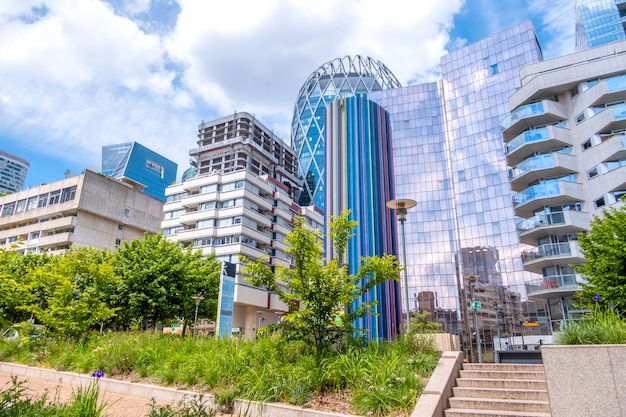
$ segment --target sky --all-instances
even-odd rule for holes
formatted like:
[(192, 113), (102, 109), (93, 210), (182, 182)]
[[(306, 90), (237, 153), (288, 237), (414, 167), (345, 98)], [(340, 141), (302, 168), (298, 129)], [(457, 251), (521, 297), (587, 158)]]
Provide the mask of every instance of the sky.
[(289, 144), (289, 129), (295, 99), (302, 84), (316, 68), (337, 57), (359, 54), (382, 61), (405, 86), (438, 80), (440, 56), (526, 20), (532, 20), (546, 59), (574, 52), (574, 0), (338, 0), (234, 0), (224, 1), (190, 0), (22, 0), (0, 1), (0, 149), (30, 161), (25, 187), (64, 179), (68, 170), (75, 175), (88, 168), (100, 171), (102, 145), (136, 141), (178, 163), (178, 178), (188, 166), (190, 148), (196, 147), (198, 124), (239, 111), (250, 112)]

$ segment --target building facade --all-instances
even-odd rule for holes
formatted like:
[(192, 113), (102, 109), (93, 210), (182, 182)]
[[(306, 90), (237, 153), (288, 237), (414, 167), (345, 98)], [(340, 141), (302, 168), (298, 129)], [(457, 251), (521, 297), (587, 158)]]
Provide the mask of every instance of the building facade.
[(587, 230), (594, 215), (601, 215), (604, 208), (619, 203), (626, 190), (626, 41), (620, 41), (524, 67), (521, 72), (521, 88), (510, 97), (510, 107), (515, 110), (502, 122), (511, 188), (516, 191), (514, 202), (515, 213), (521, 218), (517, 224), (520, 240), (534, 248), (521, 253), (524, 269), (539, 274), (540, 278), (527, 281), (526, 287), (529, 298), (549, 305), (550, 321), (553, 330), (558, 332), (568, 320), (577, 319), (583, 311), (575, 304), (573, 296), (581, 281), (571, 266), (585, 262), (577, 242), (577, 234)]
[(63, 252), (72, 245), (113, 249), (124, 241), (143, 238), (144, 233), (159, 233), (163, 202), (145, 194), (138, 192), (129, 185), (89, 170), (82, 174), (59, 181), (0, 197), (0, 244), (6, 249), (11, 249), (21, 253), (41, 253), (54, 254)]
[(126, 182), (147, 194), (165, 202), (165, 188), (176, 181), (177, 169), (177, 164), (163, 156), (136, 142), (130, 142), (119, 144), (102, 146), (102, 173)]
[(324, 223), (322, 213), (313, 207), (301, 207), (294, 203), (295, 157), (292, 149), (248, 113), (237, 114), (199, 125), (198, 147), (191, 150), (192, 166), (183, 176), (186, 180), (166, 189), (167, 200), (164, 207), (164, 218), (161, 225), (163, 234), (170, 240), (180, 242), (202, 251), (203, 255), (213, 255), (216, 259), (234, 266), (232, 285), (222, 284), (221, 300), (228, 298), (232, 304), (231, 310), (219, 315), (218, 321), (229, 321), (228, 333), (253, 337), (259, 328), (277, 322), (288, 310), (275, 294), (268, 293), (264, 288), (251, 286), (244, 278), (239, 255), (253, 260), (267, 258), (271, 266), (280, 265), (289, 268), (293, 261), (287, 250), (286, 236), (292, 229), (294, 215), (303, 216), (310, 227), (320, 229)]
[(326, 109), (337, 97), (342, 98), (365, 94), (369, 92), (399, 87), (400, 83), (390, 70), (381, 62), (368, 57), (358, 56), (337, 58), (322, 65), (307, 78), (298, 94), (293, 114), (291, 136), (298, 160), (298, 175), (302, 182), (302, 190), (298, 202), (303, 206), (314, 205), (324, 211), (326, 202), (325, 176), (326, 162), (325, 140), (326, 130)]
[[(508, 98), (520, 86), (519, 71), (525, 65), (540, 61), (542, 54), (531, 22), (525, 22), (460, 49), (441, 58), (441, 79), (435, 82), (369, 93), (367, 97), (389, 111), (392, 128), (395, 190), (396, 198), (414, 199), (418, 205), (408, 211), (406, 226), (407, 263), (411, 301), (419, 299), (418, 294), (426, 291), (437, 295), (436, 303), (441, 311), (455, 311), (459, 319), (465, 348), (469, 349), (470, 325), (472, 312), (463, 296), (468, 276), (478, 276), (475, 294), (481, 302), (482, 287), (506, 287), (506, 291), (489, 293), (500, 294), (514, 293), (524, 297), (524, 283), (534, 276), (524, 270), (519, 254), (527, 246), (519, 244), (503, 146), (500, 122), (510, 113)], [(479, 328), (486, 331), (481, 340), (489, 344), (488, 331), (495, 322), (494, 308), (479, 310)], [(509, 314), (524, 314), (517, 307), (505, 305), (512, 297), (503, 295), (501, 300), (485, 299), (486, 304), (496, 301)]]
[(576, 0), (576, 51), (581, 51), (586, 49), (604, 45), (617, 41), (626, 39), (626, 0)]
[(19, 191), (23, 188), (30, 163), (24, 159), (0, 150), (0, 195), (14, 193)]

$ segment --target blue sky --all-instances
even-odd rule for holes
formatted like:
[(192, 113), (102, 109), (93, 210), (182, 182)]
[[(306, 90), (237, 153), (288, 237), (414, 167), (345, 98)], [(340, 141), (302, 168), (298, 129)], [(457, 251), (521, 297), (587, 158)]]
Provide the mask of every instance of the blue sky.
[(318, 0), (314, 4), (297, 0), (231, 0), (224, 2), (197, 0), (24, 0), (0, 2), (0, 81), (0, 149), (31, 161), (26, 186), (64, 179), (66, 169), (78, 174), (85, 168), (99, 170), (101, 146), (135, 140), (179, 163), (179, 176), (188, 164), (188, 150), (196, 146), (197, 124), (238, 111), (250, 112), (287, 141), (294, 99), (302, 83), (315, 68), (336, 57), (355, 54), (368, 55), (385, 63), (403, 83), (437, 80), (441, 55), (528, 19), (534, 22), (546, 59), (574, 51), (574, 0), (388, 0), (384, 4), (377, 0)]

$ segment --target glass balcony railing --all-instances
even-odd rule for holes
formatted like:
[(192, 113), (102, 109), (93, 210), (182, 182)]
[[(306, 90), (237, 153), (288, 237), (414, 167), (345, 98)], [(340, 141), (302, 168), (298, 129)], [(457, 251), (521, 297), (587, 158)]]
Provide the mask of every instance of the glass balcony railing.
[(566, 289), (574, 291), (580, 289), (580, 282), (575, 274), (570, 274), (568, 275), (563, 275), (547, 276), (540, 279), (528, 281), (525, 284), (527, 292), (527, 295), (532, 296), (531, 295), (551, 290), (561, 290)]
[(545, 155), (540, 155), (524, 160), (524, 161), (508, 171), (509, 181), (528, 172), (537, 170), (545, 168), (551, 168), (555, 166), (554, 158), (552, 154), (543, 154)]
[(532, 217), (527, 219), (522, 219), (516, 222), (516, 228), (519, 234), (536, 228), (548, 225), (552, 225), (565, 224), (565, 216), (563, 212), (558, 212), (547, 214), (543, 213)]
[(526, 251), (522, 252), (522, 259), (523, 263), (533, 262), (533, 261), (544, 258), (557, 257), (568, 256), (572, 256), (573, 252), (572, 248), (573, 242), (565, 242), (563, 243), (559, 243), (545, 244), (537, 247), (537, 250), (533, 251)]
[(616, 92), (624, 90), (626, 90), (626, 74), (622, 75), (613, 77), (606, 79), (607, 89), (608, 93)]
[(513, 202), (514, 208), (518, 207), (534, 199), (552, 197), (560, 195), (562, 192), (562, 182), (569, 181), (564, 179), (558, 180), (550, 180), (543, 183), (532, 186), (520, 192), (513, 197)]
[(502, 121), (502, 128), (507, 129), (519, 120), (530, 117), (536, 116), (544, 113), (544, 106), (542, 102), (538, 102), (519, 107), (519, 108), (514, 111)]
[(543, 128), (526, 131), (521, 134), (507, 144), (506, 143), (505, 153), (508, 154), (513, 152), (522, 146), (529, 143), (545, 140), (549, 138), (548, 130), (547, 126)]

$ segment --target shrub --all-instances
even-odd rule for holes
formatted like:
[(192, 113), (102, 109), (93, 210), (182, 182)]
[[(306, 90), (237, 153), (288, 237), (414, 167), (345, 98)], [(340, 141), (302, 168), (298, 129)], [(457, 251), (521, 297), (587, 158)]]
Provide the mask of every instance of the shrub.
[(565, 327), (563, 332), (557, 336), (555, 343), (563, 345), (592, 344), (622, 344), (626, 343), (626, 323), (618, 313), (618, 312), (611, 308), (606, 309), (596, 309), (584, 317), (580, 320), (568, 323)]

